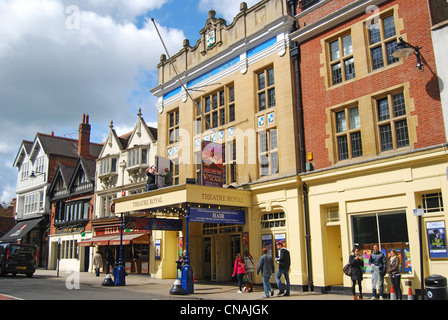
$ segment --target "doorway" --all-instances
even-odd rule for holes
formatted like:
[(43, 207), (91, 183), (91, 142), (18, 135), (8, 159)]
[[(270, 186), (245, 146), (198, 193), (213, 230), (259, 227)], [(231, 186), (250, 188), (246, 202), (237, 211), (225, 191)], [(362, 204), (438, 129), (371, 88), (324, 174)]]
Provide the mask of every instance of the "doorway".
[(214, 277), (212, 278), (212, 249), (212, 241), (211, 237), (205, 237), (203, 241), (204, 258), (203, 261), (203, 277), (204, 279), (213, 281)]
[(326, 234), (327, 260), (326, 258), (327, 276), (326, 285), (331, 286), (338, 286), (343, 284), (343, 274), (342, 269), (343, 267), (341, 241), (341, 231), (339, 225), (326, 225)]

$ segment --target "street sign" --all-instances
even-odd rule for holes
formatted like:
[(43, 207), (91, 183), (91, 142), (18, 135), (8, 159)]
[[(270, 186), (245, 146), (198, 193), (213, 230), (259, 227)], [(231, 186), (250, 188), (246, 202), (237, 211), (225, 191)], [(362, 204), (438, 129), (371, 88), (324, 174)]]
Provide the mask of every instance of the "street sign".
[(423, 216), (424, 214), (424, 209), (420, 208), (416, 209), (413, 210), (414, 216)]

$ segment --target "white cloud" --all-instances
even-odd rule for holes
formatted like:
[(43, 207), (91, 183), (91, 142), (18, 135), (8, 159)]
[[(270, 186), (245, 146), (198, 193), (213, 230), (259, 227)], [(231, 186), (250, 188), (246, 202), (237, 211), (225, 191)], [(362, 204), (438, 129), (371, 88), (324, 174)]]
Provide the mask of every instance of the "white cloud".
[(161, 8), (168, 0), (93, 0), (62, 0), (65, 6), (75, 5), (81, 10), (94, 12), (99, 15), (106, 15), (111, 17), (115, 20), (120, 22), (127, 21), (132, 21), (135, 17), (146, 13), (152, 10)]
[[(79, 29), (71, 30), (66, 28), (66, 14), (62, 2), (55, 0), (14, 0), (3, 2), (0, 8), (0, 69), (0, 101), (2, 109), (6, 108), (6, 113), (0, 122), (9, 121), (20, 123), (24, 115), (28, 115), (49, 125), (56, 119), (67, 123), (79, 118), (82, 112), (90, 112), (92, 120), (106, 117), (126, 115), (129, 101), (150, 103), (149, 88), (139, 88), (138, 82), (151, 73), (157, 73), (155, 69), (163, 49), (153, 26), (146, 23), (143, 29), (137, 29), (134, 24), (127, 22), (118, 23), (111, 16), (98, 14), (92, 11), (79, 11)], [(179, 49), (185, 36), (180, 30), (160, 28), (168, 47)], [(128, 1), (126, 8), (133, 14), (147, 8), (142, 1)], [(97, 7), (103, 4), (108, 8), (121, 8), (117, 1), (94, 1)], [(153, 107), (145, 104), (142, 109)]]
[[(149, 83), (154, 84), (153, 78), (157, 79), (156, 66), (164, 50), (152, 23), (147, 21), (140, 30), (132, 23), (135, 16), (163, 5), (167, 1), (153, 0), (78, 0), (0, 0), (0, 115), (0, 135), (2, 139), (0, 146), (0, 172), (7, 160), (12, 162), (23, 140), (33, 140), (37, 132), (49, 133), (53, 131), (60, 136), (71, 133), (76, 138), (82, 114), (88, 112), (92, 125), (92, 141), (101, 142), (102, 134), (107, 131), (111, 120), (123, 126), (134, 126), (139, 106), (147, 121), (156, 118), (155, 100), (150, 93)], [(181, 48), (184, 37), (183, 31), (158, 26), (170, 51), (175, 53)], [(0, 192), (15, 183), (17, 172), (9, 170), (0, 183)], [(67, 7), (73, 4), (80, 10), (75, 18), (72, 11), (66, 12)], [(79, 19), (77, 28), (69, 28), (73, 18)], [(101, 132), (94, 132), (94, 128), (100, 128)]]
[[(207, 12), (214, 9), (217, 13), (217, 17), (221, 17), (226, 20), (227, 24), (230, 24), (238, 13), (240, 12), (240, 6), (241, 0), (228, 0), (224, 1), (220, 0), (200, 0), (199, 5), (200, 10)], [(245, 1), (248, 6), (248, 8), (255, 4), (259, 2), (259, 0), (249, 0)]]

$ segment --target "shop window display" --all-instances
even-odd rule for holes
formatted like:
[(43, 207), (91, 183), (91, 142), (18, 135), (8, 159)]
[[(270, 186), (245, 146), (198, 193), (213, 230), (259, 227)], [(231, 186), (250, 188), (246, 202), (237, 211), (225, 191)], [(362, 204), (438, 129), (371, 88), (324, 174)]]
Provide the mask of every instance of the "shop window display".
[(389, 258), (391, 250), (396, 249), (400, 258), (401, 264), (400, 268), (402, 273), (408, 273), (412, 272), (407, 225), (406, 214), (404, 210), (399, 212), (385, 213), (377, 213), (362, 215), (356, 215), (351, 217), (354, 244), (358, 246), (364, 258), (364, 272), (370, 273), (371, 269), (368, 261), (374, 244), (379, 244), (380, 250)]

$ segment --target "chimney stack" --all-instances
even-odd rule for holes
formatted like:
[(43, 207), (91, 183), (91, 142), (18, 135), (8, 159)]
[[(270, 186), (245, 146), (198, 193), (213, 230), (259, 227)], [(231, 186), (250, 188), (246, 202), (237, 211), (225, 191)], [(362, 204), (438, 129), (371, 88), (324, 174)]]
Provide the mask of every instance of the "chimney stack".
[(80, 157), (89, 157), (90, 149), (90, 135), (91, 127), (89, 123), (89, 115), (83, 114), (82, 122), (79, 127), (78, 151)]

